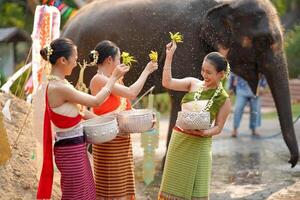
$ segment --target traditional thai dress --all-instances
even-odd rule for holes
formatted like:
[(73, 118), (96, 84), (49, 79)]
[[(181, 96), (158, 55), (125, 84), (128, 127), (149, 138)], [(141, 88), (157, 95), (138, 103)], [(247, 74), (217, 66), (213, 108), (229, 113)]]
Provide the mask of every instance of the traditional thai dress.
[(56, 133), (55, 139), (54, 150), (55, 162), (57, 167), (61, 174), (61, 182), (62, 200), (95, 200), (96, 198), (95, 186), (91, 166), (87, 155), (82, 126), (80, 125), (81, 117), (77, 105), (67, 102), (57, 108), (51, 109), (48, 103), (47, 91), (48, 87), (46, 88), (46, 105), (44, 123), (43, 154), (43, 165), (37, 196), (38, 199), (50, 199), (51, 197), (53, 178), (53, 166), (52, 143), (52, 133), (51, 122), (53, 123), (53, 127)]
[[(183, 132), (175, 126), (173, 130), (167, 154), (165, 166), (164, 170), (158, 199), (163, 200), (178, 200), (185, 199), (189, 200), (204, 197), (208, 197), (211, 177), (212, 157), (211, 147), (212, 143), (212, 137), (198, 137)], [(195, 101), (194, 98), (195, 92), (190, 92), (185, 95), (182, 100), (182, 110), (197, 111), (201, 111), (206, 105), (208, 101), (215, 93), (216, 89), (211, 89), (202, 91), (200, 101)], [(228, 95), (222, 86), (220, 93), (215, 97), (212, 105), (209, 110), (211, 117), (211, 122), (215, 119), (218, 112), (228, 96)]]
[[(93, 155), (94, 173), (96, 188), (97, 199), (104, 200), (127, 200), (135, 199), (134, 169), (133, 163), (133, 159), (131, 139), (130, 134), (125, 136), (118, 136), (111, 141), (98, 145), (93, 144)], [(131, 109), (130, 103), (127, 99), (111, 94), (106, 101), (102, 104), (98, 106), (93, 108), (93, 112), (98, 115), (106, 114), (111, 112)]]

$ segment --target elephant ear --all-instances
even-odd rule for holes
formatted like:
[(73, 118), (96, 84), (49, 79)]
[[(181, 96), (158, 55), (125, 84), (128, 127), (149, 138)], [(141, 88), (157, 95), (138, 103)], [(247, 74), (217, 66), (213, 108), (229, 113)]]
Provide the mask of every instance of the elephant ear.
[(202, 26), (200, 31), (201, 39), (202, 39), (210, 46), (216, 51), (218, 49), (218, 45), (222, 45), (225, 49), (230, 47), (231, 35), (232, 30), (229, 22), (231, 9), (229, 4), (220, 4), (208, 10), (203, 19)]

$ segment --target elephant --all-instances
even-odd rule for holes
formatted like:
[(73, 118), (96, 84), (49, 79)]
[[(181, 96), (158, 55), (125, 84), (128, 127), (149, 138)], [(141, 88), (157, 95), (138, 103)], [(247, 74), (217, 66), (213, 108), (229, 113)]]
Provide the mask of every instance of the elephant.
[[(259, 74), (264, 74), (266, 78), (276, 105), (283, 137), (291, 156), (289, 161), (293, 167), (297, 164), (299, 155), (297, 142), (293, 125), (288, 78), (287, 64), (283, 46), (283, 33), (277, 12), (269, 0), (174, 0), (170, 1), (164, 0), (98, 0), (86, 5), (64, 26), (62, 36), (72, 39), (78, 47), (78, 54), (79, 60), (87, 59), (88, 54), (99, 41), (106, 39), (115, 42), (121, 50), (128, 51), (137, 58), (138, 62), (125, 77), (125, 84), (131, 84), (137, 79), (149, 59), (148, 55), (151, 50), (159, 51), (159, 69), (149, 77), (145, 86), (145, 90), (154, 85), (156, 94), (165, 91), (161, 84), (162, 74), (162, 68), (165, 56), (165, 46), (170, 40), (169, 32), (181, 32), (184, 37), (184, 42), (178, 46), (174, 60), (172, 73), (174, 77), (181, 78), (189, 76), (196, 77), (201, 79), (200, 70), (203, 59), (209, 52), (227, 49), (227, 58), (234, 73), (244, 78), (249, 84), (254, 94), (257, 88)], [(172, 104), (168, 141), (176, 121), (177, 113), (180, 108), (180, 103), (183, 93), (181, 92), (169, 91)], [(83, 81), (88, 85), (97, 68), (88, 68)], [(68, 78), (75, 83), (78, 76), (78, 67)]]

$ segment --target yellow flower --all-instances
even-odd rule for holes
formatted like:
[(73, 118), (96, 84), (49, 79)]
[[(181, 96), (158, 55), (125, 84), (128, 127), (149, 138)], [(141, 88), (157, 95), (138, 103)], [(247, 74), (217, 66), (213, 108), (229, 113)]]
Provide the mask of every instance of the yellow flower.
[(138, 62), (133, 58), (135, 57), (131, 56), (128, 52), (122, 52), (121, 56), (122, 58), (122, 63), (126, 65), (131, 66), (132, 64), (132, 62)]
[(171, 40), (176, 42), (177, 43), (182, 43), (183, 41), (183, 36), (178, 32), (174, 34), (170, 32), (169, 32), (171, 39)]
[(149, 55), (151, 61), (157, 62), (158, 60), (158, 55), (157, 51), (151, 51), (151, 53)]

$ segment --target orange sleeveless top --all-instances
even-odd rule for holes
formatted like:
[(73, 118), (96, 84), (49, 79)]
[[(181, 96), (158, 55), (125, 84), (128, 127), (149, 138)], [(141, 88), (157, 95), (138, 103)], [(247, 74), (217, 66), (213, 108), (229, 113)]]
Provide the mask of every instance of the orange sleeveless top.
[[(93, 107), (93, 112), (97, 115), (102, 115), (116, 110), (121, 105), (122, 101), (122, 97), (111, 94), (110, 95), (102, 104), (98, 105), (100, 106)], [(126, 98), (126, 105), (125, 110), (130, 110), (131, 108), (131, 104), (129, 100), (129, 99)]]

